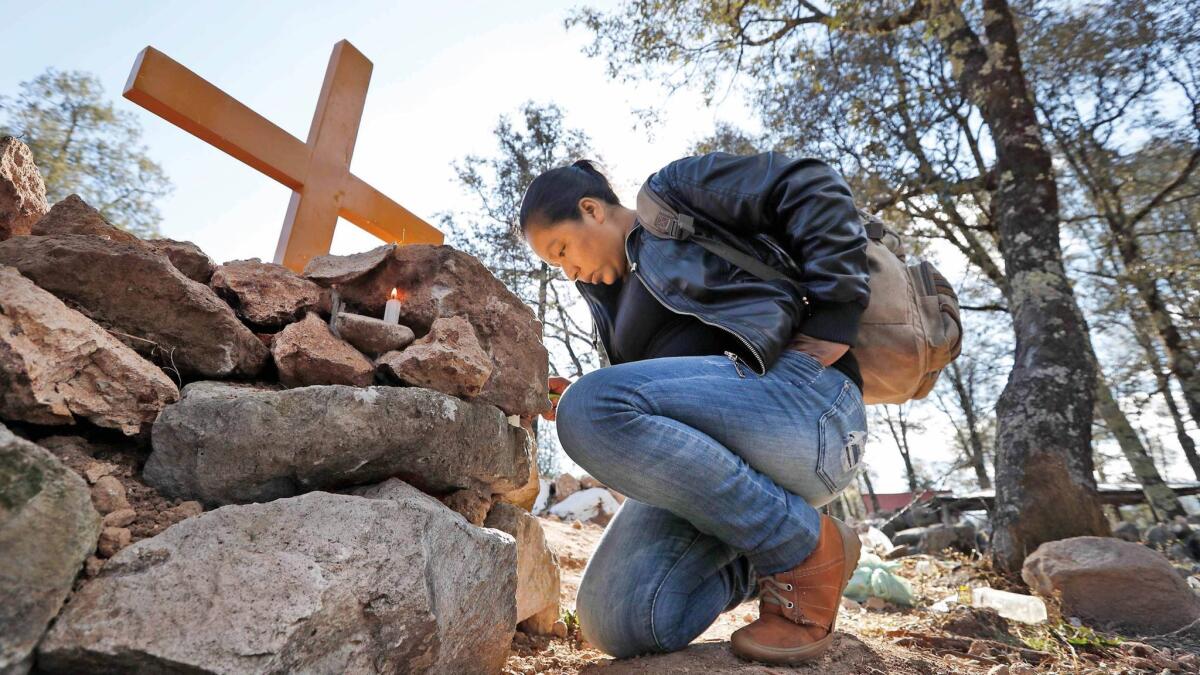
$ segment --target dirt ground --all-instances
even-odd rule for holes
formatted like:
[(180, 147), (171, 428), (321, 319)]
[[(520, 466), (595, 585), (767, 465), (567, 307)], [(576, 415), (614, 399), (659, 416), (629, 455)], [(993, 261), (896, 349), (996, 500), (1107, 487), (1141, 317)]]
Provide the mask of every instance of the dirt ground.
[[(637, 674), (748, 674), (819, 673), (833, 675), (895, 675), (956, 673), (1010, 675), (1041, 673), (1200, 673), (1200, 630), (1141, 642), (1105, 642), (1106, 636), (1064, 624), (1051, 605), (1052, 622), (1041, 627), (1011, 623), (990, 611), (960, 606), (945, 614), (928, 609), (937, 600), (957, 595), (961, 587), (986, 583), (992, 587), (1023, 592), (1014, 582), (991, 573), (985, 563), (965, 558), (905, 557), (901, 573), (911, 582), (919, 600), (917, 608), (879, 607), (850, 607), (843, 610), (833, 647), (819, 660), (801, 667), (782, 667), (744, 662), (733, 655), (729, 645), (729, 634), (757, 617), (757, 603), (746, 603), (726, 613), (686, 649), (670, 654), (615, 660), (583, 643), (575, 630), (565, 639), (529, 636), (517, 632), (505, 673), (514, 674), (604, 673), (610, 675)], [(563, 577), (561, 602), (564, 610), (573, 611), (581, 574), (604, 529), (591, 523), (577, 527), (551, 519), (542, 519), (548, 542), (558, 555)]]

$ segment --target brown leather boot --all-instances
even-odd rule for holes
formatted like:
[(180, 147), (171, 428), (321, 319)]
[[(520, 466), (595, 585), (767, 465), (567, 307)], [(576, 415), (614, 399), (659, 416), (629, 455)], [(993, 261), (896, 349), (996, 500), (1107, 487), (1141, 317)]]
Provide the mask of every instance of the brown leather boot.
[(734, 653), (746, 659), (776, 664), (790, 664), (811, 660), (823, 654), (831, 643), (842, 594), (857, 565), (861, 544), (857, 534), (843, 522), (822, 514), (818, 543), (813, 553), (796, 568), (760, 579), (760, 617), (752, 623), (734, 632), (731, 638)]

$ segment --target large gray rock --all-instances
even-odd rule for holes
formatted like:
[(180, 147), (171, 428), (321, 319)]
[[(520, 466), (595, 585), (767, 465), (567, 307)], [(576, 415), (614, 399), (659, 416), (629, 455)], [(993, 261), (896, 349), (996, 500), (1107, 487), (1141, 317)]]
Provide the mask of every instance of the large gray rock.
[(50, 209), (46, 199), (44, 182), (30, 150), (25, 144), (11, 136), (0, 137), (0, 240), (15, 236), (30, 234), (32, 226)]
[(1038, 593), (1049, 596), (1056, 590), (1062, 593), (1063, 613), (1081, 618), (1091, 625), (1119, 628), (1136, 633), (1163, 633), (1175, 630), (1200, 618), (1200, 600), (1162, 554), (1141, 545), (1109, 537), (1076, 537), (1043, 544), (1024, 561), (1022, 579)]
[(92, 507), (87, 486), (82, 478), (59, 462), (52, 454), (32, 443), (19, 438), (0, 425), (0, 673), (25, 673), (31, 665), (33, 650), (49, 623), (57, 614), (86, 558), (95, 548), (101, 525), (101, 518)]
[(499, 532), (473, 527), (433, 499), (397, 482), (380, 488), (374, 498), (318, 492), (265, 504), (223, 507), (177, 524), (158, 536), (135, 543), (109, 560), (98, 576), (78, 591), (38, 649), (38, 668), (49, 673), (171, 672), (176, 673), (495, 673), (503, 667), (515, 625), (516, 554), (513, 539)]
[(262, 262), (256, 258), (225, 263), (216, 269), (208, 283), (221, 298), (225, 299), (246, 322), (258, 328), (269, 331), (276, 330), (303, 317), (308, 312), (314, 312), (320, 308), (327, 309), (328, 299), (325, 291), (315, 283), (299, 276), (283, 265)]
[(177, 386), (165, 373), (77, 311), (72, 310), (52, 294), (38, 287), (11, 267), (0, 265), (0, 418), (50, 425), (73, 424), (78, 418), (131, 435), (147, 430), (163, 407), (179, 398)]
[(560, 570), (556, 554), (549, 548), (539, 520), (519, 507), (508, 503), (501, 502), (494, 505), (484, 521), (484, 526), (508, 533), (516, 540), (517, 558), (516, 615), (518, 621), (523, 621), (543, 612), (550, 618), (550, 625), (558, 618), (560, 587)]
[(511, 425), (496, 407), (461, 400), (422, 388), (315, 386), (279, 391), (256, 389), (202, 381), (184, 387), (182, 401), (166, 408), (156, 421), (152, 435), (153, 451), (144, 468), (145, 481), (168, 496), (221, 504), (271, 500), (313, 490), (339, 488), (398, 476), (426, 491), (439, 494), (469, 487), (491, 493), (506, 492), (524, 483), (529, 471), (529, 434)]
[(167, 368), (176, 368), (184, 373), (207, 377), (252, 376), (260, 371), (268, 356), (267, 347), (237, 319), (232, 310), (208, 287), (188, 279), (175, 268), (168, 259), (139, 242), (121, 242), (90, 235), (65, 235), (18, 237), (0, 242), (0, 264), (15, 266), (21, 273), (109, 330), (126, 336), (127, 344)]
[(437, 318), (463, 315), (473, 327), (480, 343), (494, 365), (492, 374), (475, 400), (495, 405), (508, 414), (537, 414), (551, 408), (547, 393), (548, 355), (542, 342), (540, 326), (531, 308), (514, 295), (475, 258), (449, 246), (413, 244), (400, 246), (391, 245), (353, 256), (324, 256), (312, 259), (305, 270), (305, 276), (324, 286), (336, 285), (349, 311), (380, 317), (392, 288), (398, 288), (401, 298), (400, 323), (409, 326), (417, 336), (425, 336)]
[(892, 543), (898, 546), (904, 545), (909, 546), (916, 552), (937, 555), (947, 548), (966, 553), (973, 551), (975, 547), (975, 529), (969, 525), (954, 525), (936, 524), (923, 527), (910, 528), (896, 533), (892, 538)]

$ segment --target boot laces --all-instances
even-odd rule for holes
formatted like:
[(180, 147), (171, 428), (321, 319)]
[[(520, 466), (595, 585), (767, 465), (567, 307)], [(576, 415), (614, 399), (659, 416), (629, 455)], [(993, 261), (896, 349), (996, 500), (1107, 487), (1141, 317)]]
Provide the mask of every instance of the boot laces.
[[(806, 617), (801, 609), (797, 609), (795, 603), (783, 594), (783, 592), (794, 592), (794, 584), (782, 582), (772, 577), (764, 577), (759, 580), (761, 592), (761, 601), (772, 604), (780, 605), (788, 610), (795, 610), (792, 619), (796, 623), (816, 625), (814, 621)], [(785, 611), (785, 616), (789, 615)]]

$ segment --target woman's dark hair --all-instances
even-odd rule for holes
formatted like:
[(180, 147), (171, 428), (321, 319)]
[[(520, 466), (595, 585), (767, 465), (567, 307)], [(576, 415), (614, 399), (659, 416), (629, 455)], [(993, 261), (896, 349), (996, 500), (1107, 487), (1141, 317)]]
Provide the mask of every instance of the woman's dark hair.
[(543, 172), (532, 181), (525, 193), (519, 215), (520, 226), (522, 234), (526, 233), (531, 221), (536, 220), (546, 225), (568, 219), (580, 219), (582, 215), (579, 210), (578, 201), (586, 197), (596, 198), (613, 205), (620, 205), (619, 200), (608, 181), (591, 160), (581, 159), (568, 166), (560, 167)]

